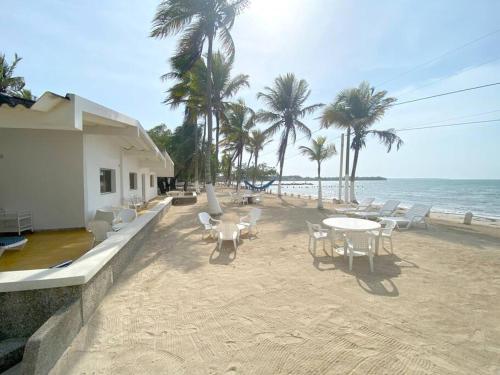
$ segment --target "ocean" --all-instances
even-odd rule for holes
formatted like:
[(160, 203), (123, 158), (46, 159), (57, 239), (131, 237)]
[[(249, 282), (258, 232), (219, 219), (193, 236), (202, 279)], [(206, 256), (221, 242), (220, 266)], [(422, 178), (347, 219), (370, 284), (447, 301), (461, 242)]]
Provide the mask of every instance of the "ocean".
[[(401, 201), (401, 207), (408, 207), (415, 203), (422, 203), (432, 205), (432, 212), (460, 214), (470, 211), (476, 216), (491, 219), (500, 220), (500, 180), (465, 180), (443, 179), (389, 179), (376, 181), (356, 181), (355, 188), (355, 193), (358, 200), (367, 197), (375, 197), (375, 203), (379, 204), (389, 199), (396, 199)], [(282, 185), (282, 192), (305, 195), (317, 196), (317, 181), (283, 181), (284, 184), (296, 184), (294, 185)], [(322, 181), (324, 199), (338, 198), (338, 181)], [(277, 192), (277, 181), (270, 188), (273, 192)]]

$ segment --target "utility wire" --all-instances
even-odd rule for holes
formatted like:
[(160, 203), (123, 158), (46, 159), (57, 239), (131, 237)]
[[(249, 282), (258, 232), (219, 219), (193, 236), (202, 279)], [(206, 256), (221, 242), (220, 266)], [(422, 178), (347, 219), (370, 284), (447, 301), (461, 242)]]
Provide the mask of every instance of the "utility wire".
[(480, 89), (497, 85), (500, 85), (500, 82), (494, 82), (496, 83), (492, 83), (484, 85), (472, 87), (467, 88), (453, 91), (442, 93), (430, 96), (405, 101), (393, 104), (392, 106), (397, 106), (401, 105), (430, 99), (454, 94), (469, 91)]
[[(405, 92), (405, 95), (435, 84), (440, 82), (453, 76), (454, 75), (448, 75), (431, 81), (431, 82), (419, 86), (414, 88), (409, 91)], [(499, 60), (500, 60), (500, 57), (496, 57), (496, 58), (489, 60), (478, 65), (471, 66), (459, 72), (461, 74), (488, 64), (490, 64)]]
[(391, 78), (376, 85), (376, 86), (380, 86), (390, 82), (392, 82), (407, 74), (420, 69), (449, 55), (473, 44), (488, 37), (500, 32), (500, 29), (498, 29), (481, 36), (468, 42), (457, 47), (447, 51), (440, 55), (423, 63), (418, 65), (415, 67), (401, 73)]
[[(496, 122), (500, 122), (500, 117), (499, 119), (495, 119), (478, 121), (461, 122), (455, 123), (438, 125), (430, 126), (424, 126), (408, 128), (404, 128), (394, 129), (395, 132), (401, 132), (419, 130), (437, 128), (449, 127), (469, 125), (476, 124), (482, 124)], [(283, 160), (287, 160), (302, 155), (300, 152), (299, 153), (288, 157)], [(333, 139), (341, 138), (340, 137), (340, 136), (336, 138)]]

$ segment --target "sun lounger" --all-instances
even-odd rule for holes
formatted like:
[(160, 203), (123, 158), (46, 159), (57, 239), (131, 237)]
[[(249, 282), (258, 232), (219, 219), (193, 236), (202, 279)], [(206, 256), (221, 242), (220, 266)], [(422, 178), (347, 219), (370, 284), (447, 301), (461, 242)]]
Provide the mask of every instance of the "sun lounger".
[(357, 211), (352, 213), (354, 216), (365, 219), (377, 219), (378, 217), (389, 216), (393, 215), (397, 208), (400, 202), (396, 200), (389, 200), (385, 202), (385, 204), (377, 211), (365, 211), (361, 212)]
[(402, 216), (398, 216), (380, 217), (379, 220), (391, 220), (396, 222), (397, 228), (402, 229), (407, 229), (411, 228), (414, 224), (423, 224), (427, 229), (427, 223), (426, 218), (430, 211), (431, 206), (420, 204), (415, 204)]
[(335, 208), (335, 211), (339, 213), (347, 213), (356, 212), (367, 211), (371, 206), (374, 200), (374, 198), (366, 198), (362, 200), (361, 200), (357, 207), (347, 207)]
[(28, 241), (26, 238), (19, 236), (12, 236), (8, 237), (0, 237), (0, 256), (3, 254), (5, 250), (21, 250), (25, 245)]

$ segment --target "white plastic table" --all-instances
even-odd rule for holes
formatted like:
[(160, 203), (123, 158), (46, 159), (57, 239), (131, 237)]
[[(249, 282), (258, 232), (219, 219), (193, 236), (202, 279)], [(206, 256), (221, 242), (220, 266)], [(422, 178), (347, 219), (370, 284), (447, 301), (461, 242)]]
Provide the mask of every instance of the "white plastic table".
[[(328, 218), (323, 220), (324, 225), (337, 230), (348, 232), (356, 232), (360, 231), (362, 232), (376, 230), (380, 230), (381, 226), (380, 223), (368, 220), (356, 218), (338, 217)], [(376, 236), (375, 245), (375, 253), (378, 254), (379, 242), (380, 236)], [(346, 248), (342, 248), (342, 252), (344, 252)], [(339, 253), (338, 249), (335, 250)]]
[(337, 218), (328, 218), (323, 220), (324, 225), (335, 229), (342, 230), (348, 232), (377, 230), (381, 228), (380, 224), (376, 222), (368, 220), (356, 218), (338, 217)]

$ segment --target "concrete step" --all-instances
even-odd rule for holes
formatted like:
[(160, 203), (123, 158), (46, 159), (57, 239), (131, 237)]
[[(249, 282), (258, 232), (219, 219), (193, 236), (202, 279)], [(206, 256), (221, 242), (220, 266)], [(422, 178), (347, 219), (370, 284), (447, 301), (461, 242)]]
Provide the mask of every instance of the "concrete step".
[(28, 338), (12, 338), (0, 341), (0, 373), (5, 371), (22, 361), (25, 346)]

